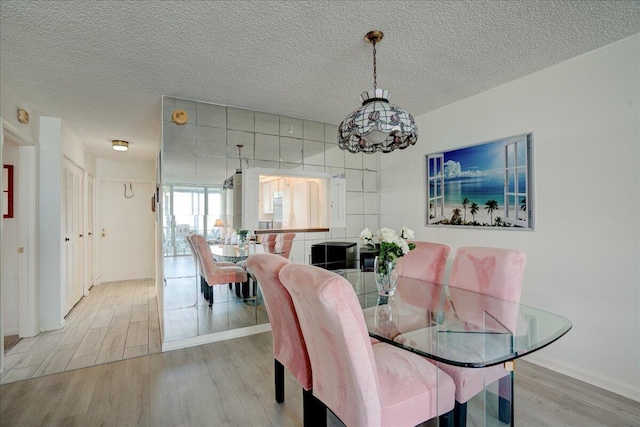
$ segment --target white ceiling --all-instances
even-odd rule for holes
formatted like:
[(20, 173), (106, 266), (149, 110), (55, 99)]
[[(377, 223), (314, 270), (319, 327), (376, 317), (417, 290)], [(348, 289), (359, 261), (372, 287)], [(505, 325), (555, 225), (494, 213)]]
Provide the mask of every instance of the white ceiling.
[[(640, 1), (331, 1), (173, 1), (101, 2), (69, 1), (26, 2), (0, 1), (0, 79), (41, 114), (61, 117), (97, 157), (128, 159), (153, 159), (159, 142), (161, 95), (167, 95), (336, 124), (359, 105), (359, 94), (372, 87), (372, 52), (363, 35), (374, 28), (385, 32), (384, 40), (378, 45), (378, 85), (392, 92), (391, 101), (417, 116), (640, 32)], [(130, 150), (124, 154), (111, 151), (110, 140), (122, 138), (131, 142)]]

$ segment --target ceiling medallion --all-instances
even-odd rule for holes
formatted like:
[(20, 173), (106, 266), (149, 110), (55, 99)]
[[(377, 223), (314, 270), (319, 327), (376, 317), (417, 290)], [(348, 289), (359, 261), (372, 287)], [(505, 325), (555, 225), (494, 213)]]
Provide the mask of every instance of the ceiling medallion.
[(413, 116), (401, 108), (389, 102), (390, 95), (388, 91), (377, 87), (376, 43), (382, 40), (384, 34), (380, 31), (371, 31), (365, 35), (365, 39), (373, 45), (373, 67), (374, 89), (361, 94), (362, 106), (348, 115), (339, 126), (338, 135), (339, 148), (354, 153), (374, 153), (378, 151), (385, 153), (398, 149), (403, 149), (415, 144), (417, 140), (417, 128)]

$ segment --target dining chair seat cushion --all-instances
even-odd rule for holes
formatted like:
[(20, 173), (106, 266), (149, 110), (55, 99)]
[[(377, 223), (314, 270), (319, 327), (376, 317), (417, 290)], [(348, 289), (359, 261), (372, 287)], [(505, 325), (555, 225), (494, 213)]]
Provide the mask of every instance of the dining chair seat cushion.
[(417, 425), (439, 414), (445, 413), (453, 409), (455, 385), (451, 378), (445, 373), (438, 371), (433, 364), (403, 349), (384, 343), (372, 345), (378, 379), (382, 417), (381, 426)]
[(502, 364), (480, 369), (476, 368), (465, 368), (441, 363), (437, 366), (452, 378), (457, 386), (455, 390), (455, 400), (463, 404), (476, 395), (478, 391), (484, 389), (486, 385), (493, 383), (501, 378), (509, 375), (509, 371), (505, 370)]

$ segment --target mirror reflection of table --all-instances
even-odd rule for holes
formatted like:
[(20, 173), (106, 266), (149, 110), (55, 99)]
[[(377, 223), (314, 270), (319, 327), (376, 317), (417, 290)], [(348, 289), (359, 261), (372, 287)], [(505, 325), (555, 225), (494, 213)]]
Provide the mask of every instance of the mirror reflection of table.
[[(485, 392), (479, 394), (475, 405), (482, 414), (480, 424), (487, 425), (513, 425), (513, 396), (514, 360), (538, 350), (554, 342), (566, 334), (573, 327), (569, 320), (561, 316), (521, 304), (517, 304), (478, 293), (405, 277), (399, 277), (397, 289), (393, 297), (376, 297), (375, 287), (365, 286), (372, 295), (363, 299), (364, 305), (363, 311), (369, 335), (379, 340), (405, 349), (430, 359), (439, 365), (444, 364), (468, 368), (483, 368), (503, 364), (510, 375), (492, 384), (485, 384)], [(362, 281), (368, 281), (362, 272)]]

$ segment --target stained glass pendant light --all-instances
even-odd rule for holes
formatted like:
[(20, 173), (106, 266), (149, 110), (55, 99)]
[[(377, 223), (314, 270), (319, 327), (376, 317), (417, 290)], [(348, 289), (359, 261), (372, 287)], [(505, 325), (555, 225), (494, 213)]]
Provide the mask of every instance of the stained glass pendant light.
[(339, 126), (338, 133), (339, 147), (353, 153), (363, 152), (368, 153), (382, 152), (387, 153), (397, 149), (403, 149), (415, 144), (417, 140), (417, 128), (413, 116), (401, 108), (389, 102), (390, 95), (388, 91), (377, 87), (376, 50), (376, 44), (382, 40), (384, 34), (380, 31), (371, 31), (365, 35), (365, 39), (373, 45), (373, 67), (374, 89), (361, 94), (362, 106), (348, 115)]

